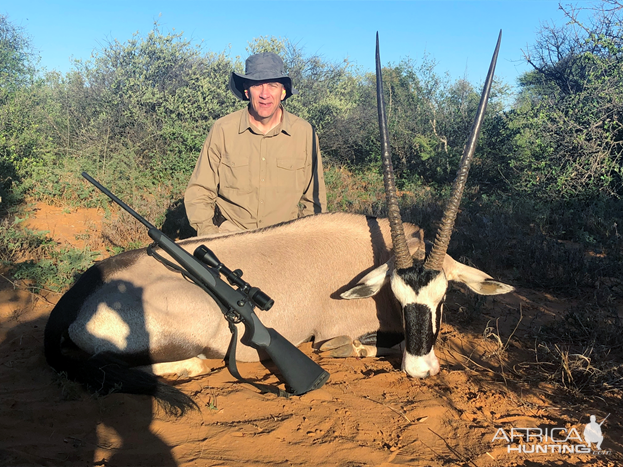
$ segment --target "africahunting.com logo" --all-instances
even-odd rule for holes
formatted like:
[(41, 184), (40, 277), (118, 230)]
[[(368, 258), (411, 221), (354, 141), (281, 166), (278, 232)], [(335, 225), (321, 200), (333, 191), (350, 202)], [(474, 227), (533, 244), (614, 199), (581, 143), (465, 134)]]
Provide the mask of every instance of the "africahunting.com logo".
[(576, 454), (609, 455), (611, 451), (601, 449), (604, 438), (601, 427), (610, 415), (609, 413), (599, 424), (595, 415), (590, 415), (590, 422), (580, 429), (583, 435), (574, 427), (568, 428), (564, 427), (544, 428), (533, 427), (529, 428), (520, 427), (507, 429), (499, 428), (493, 437), (491, 442), (503, 441), (507, 443), (507, 453), (538, 454), (556, 453), (565, 454)]

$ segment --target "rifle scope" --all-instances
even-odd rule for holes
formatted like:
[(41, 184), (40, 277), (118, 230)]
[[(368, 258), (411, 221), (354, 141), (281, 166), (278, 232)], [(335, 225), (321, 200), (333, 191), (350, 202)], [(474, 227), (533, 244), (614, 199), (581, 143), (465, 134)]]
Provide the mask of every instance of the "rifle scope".
[(225, 266), (216, 256), (211, 250), (204, 245), (200, 245), (194, 251), (193, 256), (208, 266), (215, 269), (220, 273), (224, 275), (228, 282), (232, 285), (239, 287), (240, 291), (246, 294), (253, 304), (263, 311), (267, 311), (274, 305), (274, 300), (258, 288), (252, 286), (240, 278), (244, 275), (240, 269), (232, 271)]

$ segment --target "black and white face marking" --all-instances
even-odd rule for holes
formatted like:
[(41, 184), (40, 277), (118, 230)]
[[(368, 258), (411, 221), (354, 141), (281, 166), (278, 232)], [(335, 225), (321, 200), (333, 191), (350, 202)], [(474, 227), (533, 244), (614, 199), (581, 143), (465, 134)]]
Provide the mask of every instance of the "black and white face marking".
[(443, 301), (438, 304), (436, 313), (430, 313), (428, 306), (419, 304), (408, 304), (403, 308), (405, 332), (406, 350), (410, 355), (424, 355), (429, 353), (435, 342), (438, 335), (440, 324), (443, 305)]
[(434, 352), (434, 344), (439, 332), (445, 296), (447, 290), (448, 282), (443, 271), (435, 271), (425, 270), (420, 266), (415, 266), (411, 268), (394, 271), (391, 277), (391, 284), (394, 294), (401, 304), (403, 312), (405, 335), (405, 350), (403, 356), (402, 369), (410, 376), (423, 378), (437, 374), (439, 370), (439, 364)]

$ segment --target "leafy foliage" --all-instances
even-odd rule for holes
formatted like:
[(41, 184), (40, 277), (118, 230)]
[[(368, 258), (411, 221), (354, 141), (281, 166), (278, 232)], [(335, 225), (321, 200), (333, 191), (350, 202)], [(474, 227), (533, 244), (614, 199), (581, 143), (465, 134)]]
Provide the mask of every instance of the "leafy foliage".
[(36, 58), (29, 39), (23, 29), (12, 24), (7, 16), (0, 14), (0, 198), (6, 200), (15, 202), (19, 198), (18, 187), (13, 184), (20, 181), (20, 171), (27, 163), (41, 139), (36, 133), (37, 129), (37, 115), (32, 110), (33, 101), (37, 101), (37, 93), (39, 89), (35, 80), (35, 62)]
[(113, 40), (89, 62), (76, 62), (76, 69), (65, 76), (47, 74), (47, 89), (49, 93), (47, 135), (55, 149), (50, 152), (46, 171), (37, 171), (29, 178), (40, 196), (57, 197), (84, 202), (91, 199), (77, 176), (83, 170), (88, 170), (121, 195), (130, 195), (137, 186), (150, 189), (159, 184), (167, 185), (171, 191), (181, 191), (191, 172), (202, 144), (212, 123), (221, 116), (240, 107), (234, 96), (227, 92), (227, 78), (234, 65), (225, 54), (204, 53), (177, 34), (162, 34), (157, 26), (145, 37), (135, 36), (125, 44)]
[(17, 280), (26, 280), (30, 282), (30, 287), (33, 291), (37, 292), (44, 288), (56, 292), (60, 292), (66, 289), (73, 284), (79, 275), (92, 265), (98, 253), (92, 252), (87, 248), (81, 250), (70, 248), (64, 248), (60, 250), (53, 249), (49, 255), (36, 261), (30, 260), (16, 264), (13, 270), (13, 277)]
[(35, 68), (34, 63), (36, 58), (32, 48), (30, 40), (21, 27), (16, 26), (10, 22), (8, 16), (0, 14), (0, 89), (5, 91), (28, 84), (35, 74)]
[(537, 42), (526, 54), (526, 59), (534, 69), (521, 78), (522, 93), (511, 118), (511, 126), (517, 130), (515, 141), (517, 150), (511, 163), (516, 174), (515, 186), (522, 191), (555, 199), (588, 199), (600, 195), (622, 195), (621, 174), (623, 130), (621, 121), (623, 117), (623, 51), (621, 5), (617, 0), (607, 0), (591, 12), (590, 24), (586, 24), (579, 18), (587, 11), (571, 9), (564, 11), (570, 21), (562, 27), (544, 26)]

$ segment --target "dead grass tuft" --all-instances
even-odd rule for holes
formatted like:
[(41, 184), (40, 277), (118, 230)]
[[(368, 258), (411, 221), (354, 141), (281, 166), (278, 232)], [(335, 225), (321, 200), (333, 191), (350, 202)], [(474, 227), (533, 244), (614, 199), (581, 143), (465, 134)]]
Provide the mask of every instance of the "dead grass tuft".
[[(124, 250), (136, 249), (144, 247), (153, 242), (148, 235), (148, 229), (131, 215), (124, 210), (119, 208), (104, 222), (101, 237), (115, 249)], [(161, 204), (156, 198), (150, 196), (149, 198), (137, 198), (130, 206), (140, 215), (153, 225), (158, 226), (162, 221), (166, 207)]]
[(577, 396), (601, 396), (608, 392), (623, 390), (623, 366), (616, 359), (601, 355), (592, 347), (586, 347), (577, 352), (572, 346), (547, 343), (540, 343), (536, 350), (537, 363), (542, 363), (541, 371), (547, 376), (547, 380), (573, 393)]
[(62, 400), (67, 401), (74, 401), (79, 400), (84, 396), (85, 392), (81, 384), (71, 380), (67, 378), (67, 374), (63, 372), (59, 373), (56, 373), (54, 379), (56, 383), (61, 389), (61, 394)]

